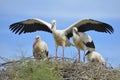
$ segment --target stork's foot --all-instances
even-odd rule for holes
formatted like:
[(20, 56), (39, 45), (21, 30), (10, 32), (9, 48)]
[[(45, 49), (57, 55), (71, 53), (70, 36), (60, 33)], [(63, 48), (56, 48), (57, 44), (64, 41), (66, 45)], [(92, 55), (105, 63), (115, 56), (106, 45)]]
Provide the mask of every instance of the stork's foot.
[(65, 60), (63, 56), (62, 58), (62, 62), (66, 61)]
[(79, 60), (76, 62), (80, 63), (82, 61)]
[(77, 61), (79, 64), (81, 62), (79, 57)]
[(83, 62), (85, 62), (85, 57), (84, 55)]
[(57, 52), (56, 55), (55, 60), (57, 60), (58, 56)]
[(56, 55), (55, 59), (56, 61), (58, 57)]

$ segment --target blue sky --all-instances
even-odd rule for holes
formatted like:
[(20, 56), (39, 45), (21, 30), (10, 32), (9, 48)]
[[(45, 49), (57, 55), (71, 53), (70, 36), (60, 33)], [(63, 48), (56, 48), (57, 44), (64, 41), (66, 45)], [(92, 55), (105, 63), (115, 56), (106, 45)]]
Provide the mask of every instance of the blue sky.
[[(114, 34), (111, 35), (103, 33), (100, 33), (93, 31), (86, 32), (93, 38), (96, 48), (97, 51), (102, 54), (105, 59), (114, 66), (116, 66), (119, 64), (120, 58), (119, 59), (120, 54), (119, 49), (120, 49), (119, 44), (120, 46), (120, 35), (119, 37), (120, 31), (120, 26), (119, 28), (120, 22), (120, 4), (119, 6), (120, 0), (73, 0), (0, 0), (0, 26), (1, 24), (0, 35), (1, 39), (0, 40), (0, 56), (2, 56), (11, 59), (15, 59), (22, 55), (21, 53), (22, 53), (26, 56), (31, 56), (32, 54), (32, 45), (34, 41), (34, 39), (36, 35), (40, 35), (42, 39), (43, 40), (48, 44), (49, 50), (49, 55), (55, 55), (55, 45), (53, 37), (50, 33), (44, 32), (38, 32), (19, 35), (16, 35), (10, 31), (9, 30), (9, 25), (13, 23), (31, 18), (39, 18), (46, 21), (47, 22), (51, 23), (51, 22), (54, 18), (57, 22), (57, 29), (64, 29), (66, 28), (75, 22), (84, 18), (89, 18), (97, 20), (108, 23), (108, 24), (112, 25), (115, 31)], [(77, 49), (74, 47), (69, 47), (65, 48), (65, 56), (68, 57), (76, 58), (77, 56)], [(60, 46), (59, 49), (59, 56), (61, 56), (62, 50)], [(83, 54), (82, 50), (81, 52), (81, 56)], [(71, 41), (72, 43), (72, 38)]]

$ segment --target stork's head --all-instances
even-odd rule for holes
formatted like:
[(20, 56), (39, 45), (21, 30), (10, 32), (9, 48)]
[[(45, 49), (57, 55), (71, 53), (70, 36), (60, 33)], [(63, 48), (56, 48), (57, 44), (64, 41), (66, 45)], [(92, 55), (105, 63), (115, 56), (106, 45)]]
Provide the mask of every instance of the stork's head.
[(77, 28), (75, 27), (73, 27), (73, 34), (75, 34), (79, 36), (80, 36), (80, 35)]
[(40, 36), (38, 34), (35, 38), (35, 43), (34, 41), (33, 48), (40, 39)]
[(56, 20), (52, 20), (52, 23), (51, 30), (56, 30)]
[(36, 40), (40, 40), (40, 36), (38, 34), (35, 38)]

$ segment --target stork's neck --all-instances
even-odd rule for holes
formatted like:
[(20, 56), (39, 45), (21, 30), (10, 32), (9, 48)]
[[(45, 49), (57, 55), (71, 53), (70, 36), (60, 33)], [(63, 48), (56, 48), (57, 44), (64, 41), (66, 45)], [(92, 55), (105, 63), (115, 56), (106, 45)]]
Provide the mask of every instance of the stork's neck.
[(56, 21), (52, 21), (52, 25), (51, 28), (52, 32), (56, 31)]
[(92, 53), (92, 51), (88, 51), (85, 55), (85, 56)]
[(73, 31), (73, 37), (75, 38), (80, 37), (76, 34), (77, 33)]
[(55, 32), (56, 30), (56, 25), (52, 25), (52, 32)]
[(36, 39), (33, 45), (33, 48), (40, 40), (40, 39)]

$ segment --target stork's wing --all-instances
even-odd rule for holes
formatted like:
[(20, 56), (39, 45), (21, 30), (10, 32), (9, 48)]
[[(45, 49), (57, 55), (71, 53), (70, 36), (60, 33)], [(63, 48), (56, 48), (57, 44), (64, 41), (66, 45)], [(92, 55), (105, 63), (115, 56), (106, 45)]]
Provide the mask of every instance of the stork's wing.
[(51, 24), (48, 23), (40, 19), (32, 18), (34, 19), (30, 19), (23, 21), (14, 23), (10, 25), (9, 29), (16, 34), (18, 33), (19, 35), (23, 33), (33, 32), (37, 31), (41, 31), (39, 30), (48, 32), (52, 33), (51, 28)]
[(76, 27), (77, 28), (79, 32), (83, 32), (91, 30), (95, 30), (95, 31), (109, 33), (110, 34), (114, 32), (114, 30), (111, 25), (110, 25), (106, 23), (95, 20), (91, 19), (85, 19), (80, 21), (79, 21), (73, 24), (69, 27), (66, 29), (65, 28), (66, 35), (68, 38), (72, 37), (72, 31), (73, 27)]

